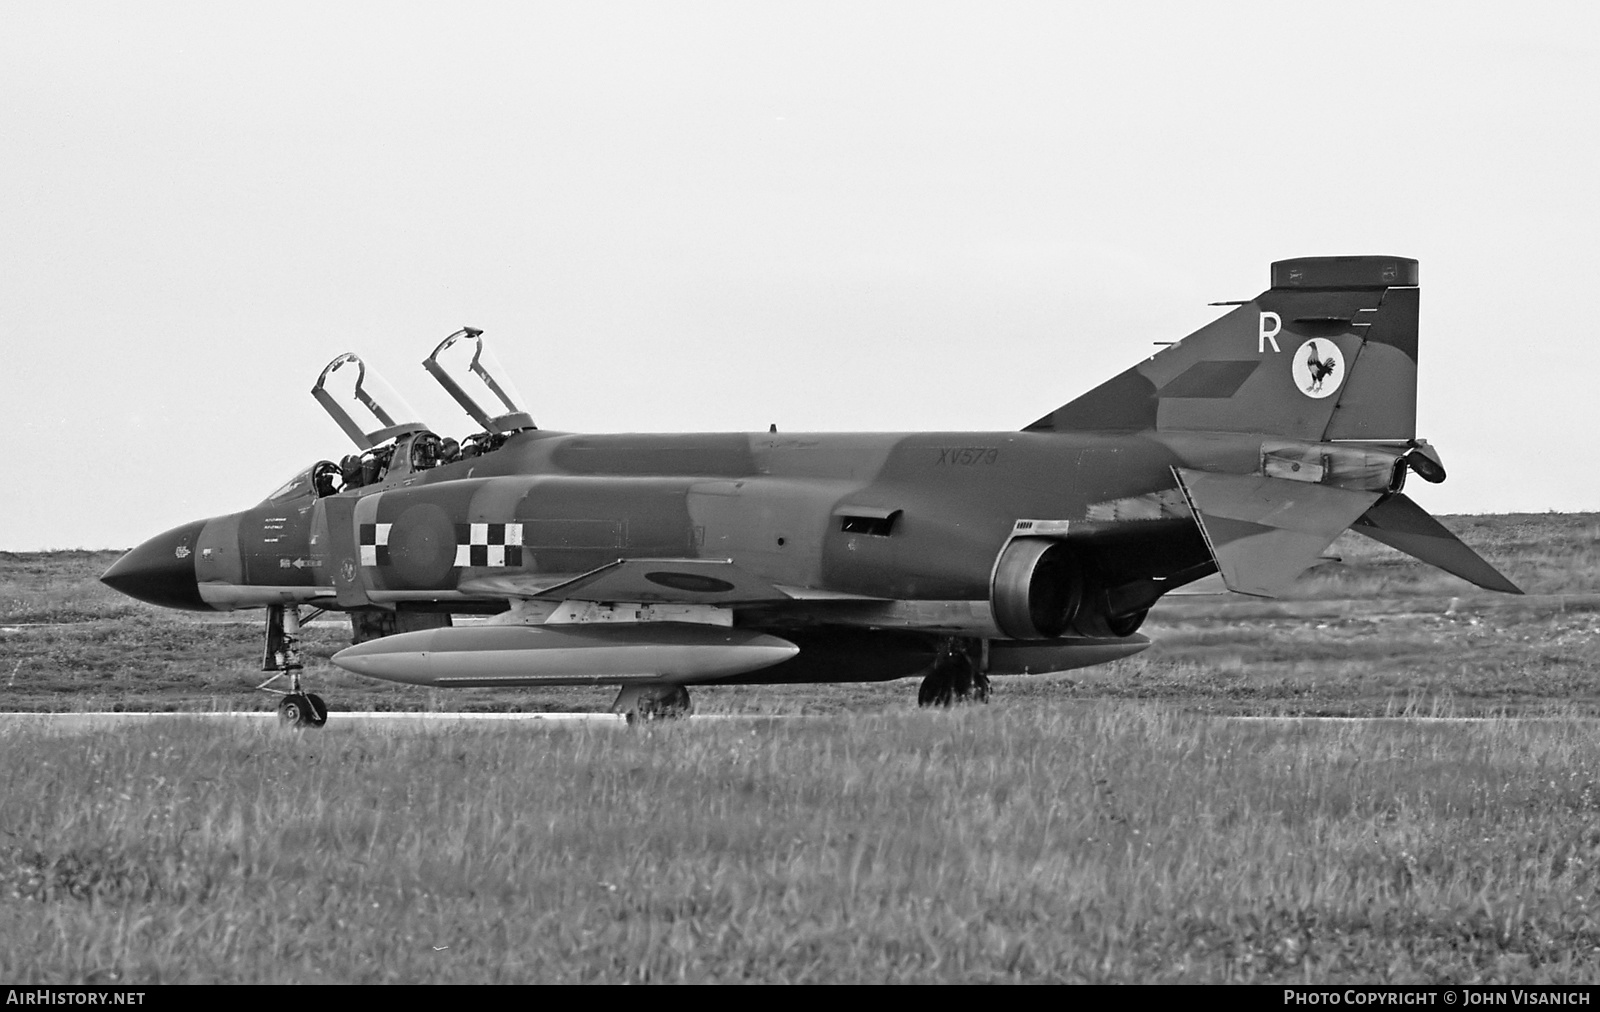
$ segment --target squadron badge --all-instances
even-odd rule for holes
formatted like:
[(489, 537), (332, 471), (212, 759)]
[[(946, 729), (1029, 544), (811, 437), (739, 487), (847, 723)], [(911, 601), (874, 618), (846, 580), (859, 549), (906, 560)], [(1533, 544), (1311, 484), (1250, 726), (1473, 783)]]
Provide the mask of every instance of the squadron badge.
[(1346, 366), (1341, 352), (1333, 341), (1326, 339), (1311, 339), (1302, 344), (1294, 354), (1292, 362), (1292, 374), (1297, 387), (1304, 395), (1318, 399), (1328, 397), (1338, 390), (1346, 374)]

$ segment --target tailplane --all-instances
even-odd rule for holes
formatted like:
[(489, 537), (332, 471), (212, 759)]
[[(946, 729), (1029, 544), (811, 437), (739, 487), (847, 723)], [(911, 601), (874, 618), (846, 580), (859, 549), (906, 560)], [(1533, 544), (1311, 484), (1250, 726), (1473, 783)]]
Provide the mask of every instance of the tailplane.
[(1354, 522), (1350, 529), (1455, 575), (1485, 589), (1518, 595), (1523, 592), (1429, 514), (1402, 493), (1396, 493), (1386, 497)]

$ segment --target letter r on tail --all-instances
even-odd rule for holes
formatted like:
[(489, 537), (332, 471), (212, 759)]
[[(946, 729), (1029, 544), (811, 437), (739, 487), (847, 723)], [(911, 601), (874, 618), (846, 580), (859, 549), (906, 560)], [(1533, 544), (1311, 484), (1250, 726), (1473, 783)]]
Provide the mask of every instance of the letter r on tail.
[(1277, 313), (1269, 311), (1263, 311), (1259, 313), (1258, 353), (1264, 353), (1266, 344), (1270, 342), (1275, 353), (1281, 353), (1281, 349), (1274, 337), (1281, 332), (1282, 326), (1281, 318)]

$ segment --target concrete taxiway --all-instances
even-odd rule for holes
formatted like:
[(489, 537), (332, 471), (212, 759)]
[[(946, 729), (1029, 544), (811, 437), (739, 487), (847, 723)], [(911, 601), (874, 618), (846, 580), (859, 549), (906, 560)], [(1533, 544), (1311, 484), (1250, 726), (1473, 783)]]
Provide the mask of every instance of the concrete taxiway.
[[(248, 725), (276, 725), (279, 721), (275, 712), (209, 712), (93, 712), (59, 713), (0, 712), (0, 729), (23, 727), (60, 732), (78, 732), (147, 726), (186, 721), (230, 722)], [(420, 712), (334, 712), (329, 715), (328, 728), (335, 729), (341, 726), (411, 728), (444, 726), (452, 723), (513, 722), (584, 723), (627, 727), (623, 716), (606, 712), (470, 713)], [(728, 719), (715, 715), (689, 717), (693, 721)]]
[[(24, 728), (70, 733), (154, 725), (182, 721), (232, 722), (248, 726), (270, 726), (279, 723), (276, 713), (265, 711), (201, 711), (197, 712), (78, 712), (70, 713), (0, 712), (0, 730)], [(327, 728), (335, 731), (341, 727), (389, 728), (397, 730), (443, 727), (453, 724), (512, 723), (583, 724), (627, 727), (623, 716), (607, 712), (485, 712), (334, 712), (330, 713)], [(1595, 722), (1600, 718), (1553, 716), (1502, 716), (1480, 717), (1422, 716), (1225, 716), (1217, 719), (1232, 722), (1319, 724), (1470, 724), (1490, 722), (1539, 723)], [(749, 714), (709, 714), (686, 717), (690, 722), (761, 721), (805, 719), (800, 715)]]

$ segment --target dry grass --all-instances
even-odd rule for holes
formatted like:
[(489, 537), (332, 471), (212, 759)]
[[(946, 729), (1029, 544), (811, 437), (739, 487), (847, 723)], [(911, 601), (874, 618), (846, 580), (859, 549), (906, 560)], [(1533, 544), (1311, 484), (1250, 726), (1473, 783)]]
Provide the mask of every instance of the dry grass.
[(635, 732), (608, 726), (505, 725), (405, 731), (348, 728), (319, 735), (178, 721), (109, 734), (63, 735), (11, 723), (0, 738), (0, 978), (68, 982), (111, 969), (130, 981), (540, 981), (1586, 981), (1599, 971), (1600, 750), (1591, 724), (1568, 722), (1299, 725), (1226, 722), (1138, 704), (1100, 703), (676, 725)]

